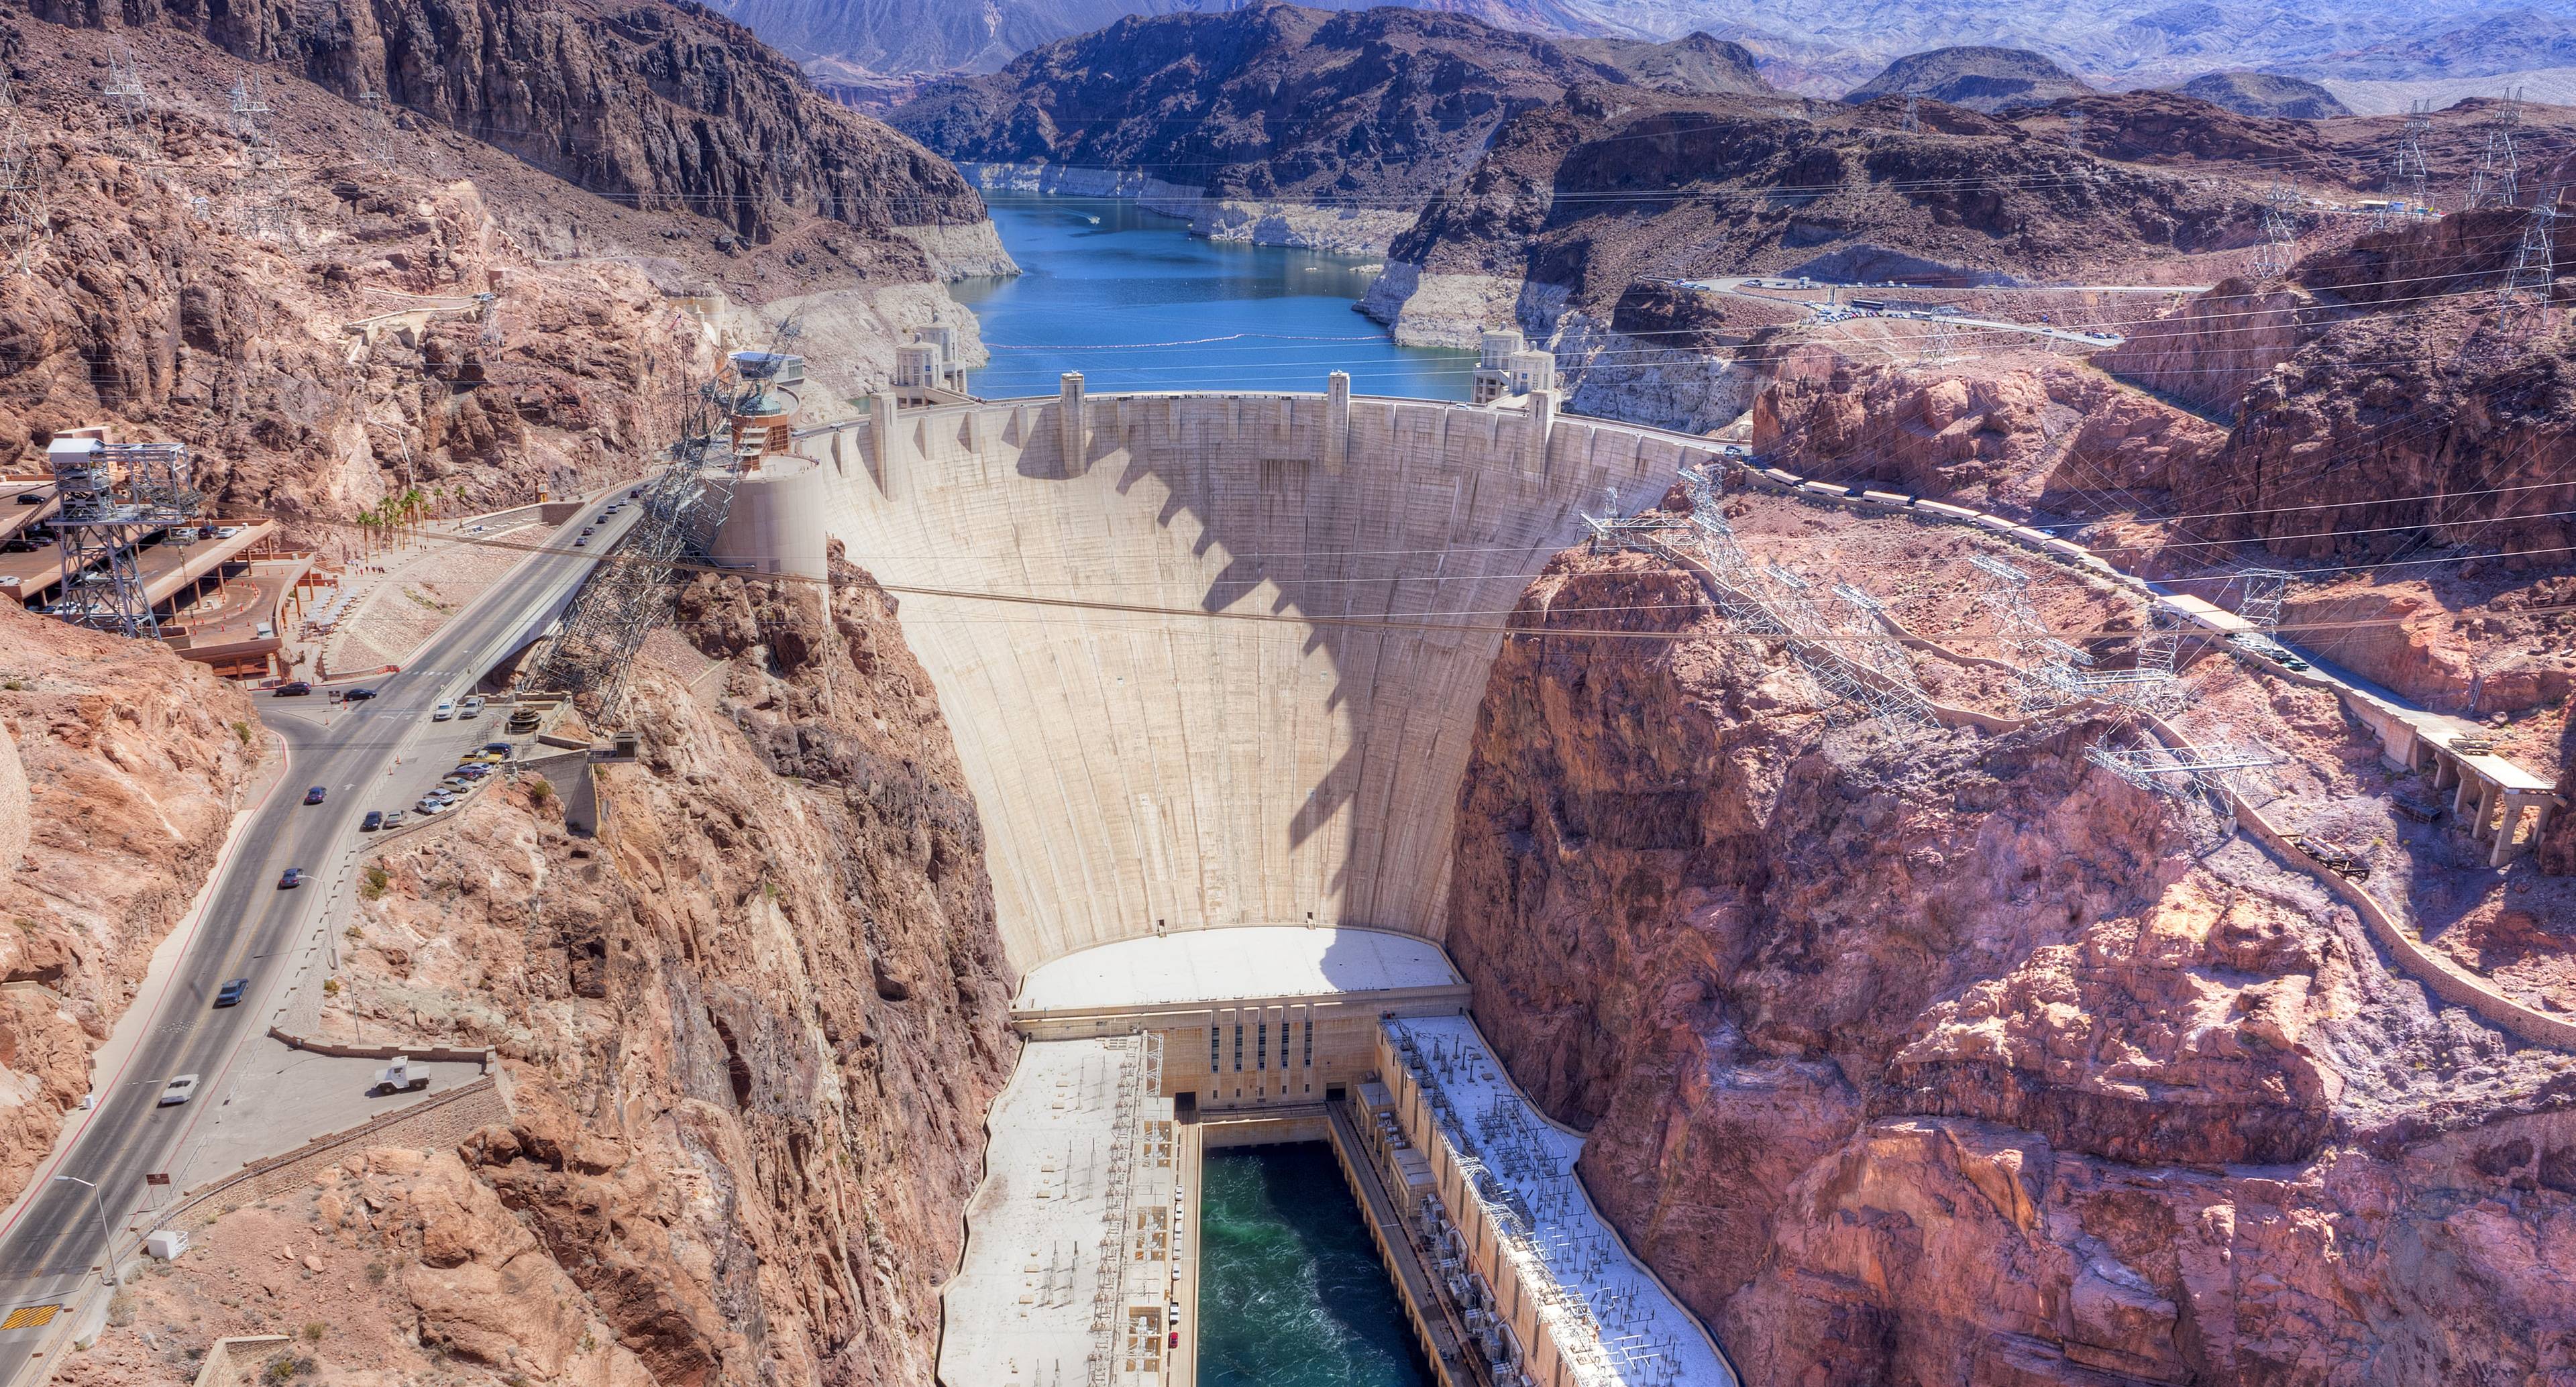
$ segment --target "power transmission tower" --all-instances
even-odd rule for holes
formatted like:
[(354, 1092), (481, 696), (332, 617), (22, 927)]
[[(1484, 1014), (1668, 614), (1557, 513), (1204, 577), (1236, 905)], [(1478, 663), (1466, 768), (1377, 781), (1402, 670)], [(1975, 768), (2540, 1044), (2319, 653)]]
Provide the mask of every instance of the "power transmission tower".
[(1945, 319), (1936, 318), (1918, 354), (1917, 364), (1926, 365), (1937, 364), (1951, 360), (1956, 355), (1956, 329)]
[(2266, 193), (2263, 216), (2264, 244), (2254, 263), (2253, 272), (2257, 280), (2266, 281), (2278, 278), (2285, 274), (2296, 260), (2296, 215), (2300, 202), (2298, 195), (2277, 179)]
[(238, 77), (230, 96), (230, 128), (243, 147), (244, 166), (235, 183), (236, 214), (244, 234), (263, 240), (283, 240), (288, 234), (286, 211), (278, 183), (277, 152), (267, 136), (266, 123), (270, 110), (257, 75)]
[(2519, 123), (2522, 88), (2510, 89), (2489, 119), (2487, 142), (2478, 168), (2474, 173), (2467, 205), (2470, 211), (2490, 207), (2511, 207), (2519, 204), (2518, 169), (2514, 132)]
[(1910, 89), (1905, 92), (1902, 128), (1906, 133), (1918, 133), (1921, 128), (1919, 113), (1919, 93)]
[(2384, 227), (2401, 216), (2412, 221), (2428, 214), (2428, 171), (2423, 151), (2423, 138), (2430, 132), (2430, 102), (2420, 99), (2413, 104), (2392, 156), (2382, 206), (2373, 216), (2374, 227)]
[(364, 124), (367, 149), (370, 158), (379, 165), (390, 163), (392, 158), (394, 128), (385, 95), (370, 88), (361, 92), (357, 99), (366, 112)]
[(107, 81), (102, 90), (102, 99), (115, 116), (124, 143), (137, 163), (147, 163), (157, 157), (148, 120), (150, 100), (140, 64), (126, 44), (120, 40), (112, 47)]
[(2518, 338), (2548, 333), (2549, 312), (2554, 274), (2554, 222), (2557, 214), (2558, 186), (2544, 187), (2531, 209), (2515, 259), (2498, 297), (2498, 323), (2504, 331)]
[(2087, 116), (2082, 110), (2069, 111), (2065, 137), (2066, 146), (2072, 152), (2079, 155), (2084, 152), (2084, 140), (2087, 124)]
[(40, 248), (50, 233), (50, 219), (38, 157), (21, 125), (13, 90), (5, 77), (0, 77), (0, 256), (12, 262), (20, 275), (31, 274)]

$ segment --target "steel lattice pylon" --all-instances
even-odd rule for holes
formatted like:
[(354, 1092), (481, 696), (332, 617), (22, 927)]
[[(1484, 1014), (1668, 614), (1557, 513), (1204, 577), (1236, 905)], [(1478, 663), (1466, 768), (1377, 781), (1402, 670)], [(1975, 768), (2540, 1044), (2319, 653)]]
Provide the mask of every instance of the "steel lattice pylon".
[(48, 451), (61, 507), (52, 522), (61, 539), (63, 586), (53, 614), (74, 624), (134, 638), (157, 637), (159, 628), (140, 575), (136, 551), (144, 532), (155, 524), (150, 508), (117, 489), (114, 468), (104, 445), (93, 440), (58, 440)]
[(2473, 175), (2467, 202), (2469, 211), (2490, 207), (2513, 207), (2519, 203), (2518, 162), (2514, 132), (2520, 121), (2521, 88), (2509, 89), (2489, 120), (2487, 143), (2479, 166)]
[(615, 728), (635, 656), (648, 633), (674, 600), (672, 580), (678, 564), (692, 555), (703, 556), (729, 510), (735, 477), (728, 463), (707, 466), (709, 436), (700, 432), (674, 449), (674, 460), (654, 481), (641, 502), (641, 517), (622, 543), (580, 590), (557, 633), (522, 684), (527, 690), (571, 696), (596, 695), (597, 706), (585, 712), (602, 731)]
[(2559, 190), (2556, 185), (2544, 188), (2533, 204), (2523, 230), (2516, 257), (2501, 288), (2498, 301), (2498, 323), (2503, 330), (2519, 337), (2546, 331), (2555, 270), (2553, 236)]
[(2383, 204), (2373, 216), (2374, 226), (2385, 226), (2402, 215), (2409, 221), (2428, 214), (2428, 169), (2422, 147), (2423, 139), (2431, 131), (2430, 102), (2419, 98), (2410, 106), (2407, 122), (2393, 151)]
[(2266, 192), (2262, 220), (2265, 241), (2253, 265), (2253, 275), (2258, 280), (2277, 279), (2286, 273), (2296, 261), (2296, 215), (2302, 200), (2294, 190), (2276, 180)]

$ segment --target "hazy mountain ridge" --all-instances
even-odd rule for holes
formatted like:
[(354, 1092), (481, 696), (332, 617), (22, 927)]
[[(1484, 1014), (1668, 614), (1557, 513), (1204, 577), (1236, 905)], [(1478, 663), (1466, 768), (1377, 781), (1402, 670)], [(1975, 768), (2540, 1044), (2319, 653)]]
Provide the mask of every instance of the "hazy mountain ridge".
[[(1671, 40), (1698, 31), (1750, 48), (1774, 85), (1811, 95), (1836, 96), (1902, 56), (1946, 47), (1995, 46), (2039, 51), (2095, 86), (2168, 86), (2214, 71), (2257, 69), (2314, 79), (2403, 80), (2495, 74), (2576, 62), (2576, 0), (2456, 9), (2384, 6), (2368, 0), (2218, 2), (2214, 0), (2075, 0), (2059, 6), (1994, 7), (1965, 0), (1718, 0), (1429, 0), (1408, 7), (1464, 15), (1500, 26), (1553, 35)], [(892, 76), (996, 71), (1027, 48), (1100, 29), (1125, 16), (1224, 12), (1245, 7), (1244, 0), (998, 0), (974, 6), (933, 6), (921, 0), (729, 0), (718, 7), (836, 83), (856, 74)], [(1365, 9), (1349, 0), (1322, 0), (1322, 9)]]
[(1464, 173), (1504, 119), (1589, 85), (1700, 95), (1768, 95), (1747, 51), (1701, 34), (1663, 45), (1619, 39), (1554, 39), (1493, 26), (1469, 17), (1388, 8), (1346, 13), (1267, 3), (1228, 14), (1128, 18), (1097, 34), (1051, 44), (1023, 56), (1000, 73), (940, 82), (890, 113), (889, 122), (952, 160), (1122, 170), (1221, 198), (1325, 200), (1376, 207), (1408, 206)]

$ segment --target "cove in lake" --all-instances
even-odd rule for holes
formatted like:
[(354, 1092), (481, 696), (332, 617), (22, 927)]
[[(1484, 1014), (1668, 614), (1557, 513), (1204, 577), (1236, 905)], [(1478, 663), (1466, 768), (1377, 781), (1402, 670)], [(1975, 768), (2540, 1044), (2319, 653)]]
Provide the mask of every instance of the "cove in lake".
[(1398, 346), (1352, 308), (1377, 273), (1371, 262), (1297, 249), (1210, 241), (1190, 236), (1184, 222), (1144, 211), (1131, 201), (1004, 193), (988, 201), (1003, 242), (1023, 270), (1019, 276), (970, 278), (949, 286), (952, 296), (977, 314), (992, 364), (972, 376), (972, 390), (987, 398), (1056, 394), (1062, 371), (1081, 371), (1089, 392), (1164, 390), (1323, 391), (1329, 370), (1349, 371), (1354, 392), (1462, 400), (1470, 397), (1475, 353)]
[(1321, 1142), (1207, 1152), (1202, 1161), (1198, 1373), (1203, 1387), (1427, 1387), (1431, 1380), (1397, 1298), (1329, 1148)]

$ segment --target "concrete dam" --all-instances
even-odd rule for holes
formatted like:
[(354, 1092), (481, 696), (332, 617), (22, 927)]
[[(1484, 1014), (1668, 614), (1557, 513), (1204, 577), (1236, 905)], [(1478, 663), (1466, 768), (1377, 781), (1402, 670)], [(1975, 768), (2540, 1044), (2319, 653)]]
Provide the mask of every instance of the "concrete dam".
[[(944, 1290), (940, 1379), (953, 1387), (1196, 1387), (1203, 1157), (1211, 1150), (1323, 1142), (1352, 1194), (1338, 1226), (1362, 1228), (1384, 1263), (1417, 1366), (1385, 1382), (1523, 1387), (1674, 1387), (1734, 1380), (1716, 1344), (1593, 1209), (1573, 1171), (1583, 1143), (1521, 1095), (1468, 1017), (1470, 989), (1442, 950), (1455, 800), (1503, 622), (1547, 557), (1585, 535), (1584, 513), (1644, 508), (1719, 450), (1701, 439), (1558, 415), (1553, 391), (1535, 388), (1480, 405), (1351, 395), (1339, 372), (1320, 394), (1087, 394), (1071, 374), (1057, 396), (997, 401), (877, 394), (862, 418), (786, 433), (763, 424), (715, 554), (743, 570), (822, 577), (832, 545), (898, 593), (903, 633), (931, 678), (978, 804), (1004, 942), (1023, 980), (1012, 1014), (1025, 1048), (995, 1107), (963, 1265)], [(1277, 1337), (1231, 1303), (1215, 1310), (1215, 1343)], [(1214, 1287), (1241, 1281), (1223, 1236), (1207, 1249)]]
[[(1583, 534), (1582, 512), (1649, 505), (1714, 446), (1649, 429), (1558, 416), (1544, 391), (1493, 406), (1320, 394), (1084, 396), (1074, 379), (1058, 397), (904, 410), (878, 395), (871, 417), (802, 436), (797, 458), (773, 458), (739, 487), (718, 559), (820, 576), (827, 539), (888, 585), (962, 595), (902, 594), (902, 623), (954, 729), (990, 837), (999, 915), (1013, 963), (1024, 971), (1078, 949), (1160, 933), (1254, 925), (1349, 925), (1440, 937), (1454, 797), (1501, 625), (1540, 563)], [(1111, 601), (1146, 613), (994, 603), (968, 593)]]

